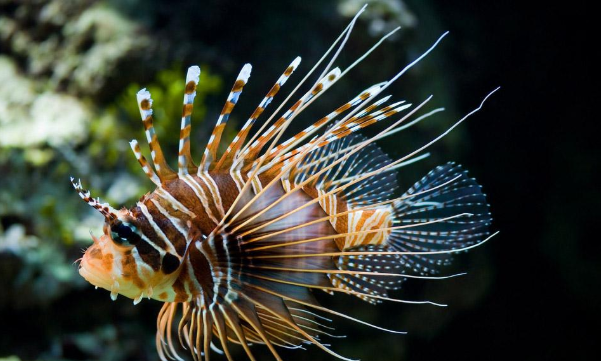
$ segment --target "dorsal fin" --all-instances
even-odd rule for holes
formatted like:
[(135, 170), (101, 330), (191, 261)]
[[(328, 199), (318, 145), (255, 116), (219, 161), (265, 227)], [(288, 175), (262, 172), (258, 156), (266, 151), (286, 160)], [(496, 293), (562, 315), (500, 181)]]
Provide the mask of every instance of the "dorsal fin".
[(212, 133), (207, 144), (198, 172), (207, 172), (213, 164), (214, 167), (213, 161), (217, 159), (217, 152), (222, 134), (231, 113), (236, 104), (241, 93), (250, 76), (252, 68), (251, 64), (245, 64), (239, 74), (230, 92)]
[(271, 168), (277, 170), (288, 160), (292, 161), (309, 148), (313, 152), (330, 144), (340, 139), (350, 135), (359, 130), (389, 117), (411, 106), (411, 104), (403, 104), (403, 101), (395, 103), (378, 110), (376, 110), (378, 106), (382, 104), (391, 97), (387, 96), (379, 100), (348, 119), (340, 122), (333, 127), (327, 130), (322, 137), (314, 139), (303, 145), (284, 153), (290, 146), (283, 147), (279, 152), (272, 155), (273, 159), (262, 167), (262, 171)]
[(227, 168), (231, 166), (233, 159), (237, 156), (249, 133), (254, 123), (272, 101), (275, 96), (286, 82), (290, 76), (298, 66), (300, 64), (301, 58), (297, 57), (287, 68), (260, 103), (253, 113), (240, 130), (220, 160), (216, 168), (217, 169)]
[(299, 112), (299, 109), (305, 106), (313, 99), (317, 97), (330, 87), (339, 76), (340, 76), (341, 72), (339, 68), (335, 68), (321, 79), (313, 89), (307, 93), (300, 99), (276, 121), (276, 123), (269, 128), (254, 141), (247, 150), (240, 155), (246, 161), (250, 161), (249, 165), (254, 161), (259, 153), (263, 148), (288, 122), (293, 116)]
[(364, 101), (370, 98), (373, 94), (379, 90), (380, 84), (376, 84), (362, 92), (348, 102), (342, 105), (335, 110), (287, 140), (283, 142), (272, 150), (265, 161), (263, 168), (271, 167), (269, 163), (275, 158), (276, 160), (274, 164), (283, 161), (284, 158), (276, 158), (277, 156), (283, 153), (297, 145), (316, 132), (325, 125), (339, 116), (339, 115)]
[(148, 143), (151, 151), (152, 160), (158, 176), (162, 182), (176, 177), (177, 175), (169, 166), (166, 161), (153, 126), (153, 120), (152, 101), (150, 92), (149, 92), (144, 88), (137, 93), (137, 100)]
[[(325, 193), (351, 181), (357, 176), (373, 171), (392, 162), (390, 158), (374, 143), (370, 143), (364, 148), (350, 157), (344, 162), (338, 164), (308, 184), (319, 188)], [(390, 198), (390, 195), (395, 193), (397, 187), (396, 174), (392, 172), (384, 172), (375, 175), (353, 185), (341, 192), (339, 196), (343, 198), (353, 208), (382, 201)], [(313, 151), (308, 157), (301, 161), (291, 174), (290, 180), (296, 183), (301, 183), (317, 171), (328, 166), (336, 160), (339, 155), (346, 154), (345, 150), (363, 142), (368, 139), (358, 134), (352, 134)]]

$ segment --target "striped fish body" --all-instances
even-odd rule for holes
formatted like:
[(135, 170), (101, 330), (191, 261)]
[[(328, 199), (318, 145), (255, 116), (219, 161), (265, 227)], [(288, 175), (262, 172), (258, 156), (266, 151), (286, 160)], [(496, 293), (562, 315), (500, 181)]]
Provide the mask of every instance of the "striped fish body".
[[(137, 99), (152, 159), (150, 163), (142, 154), (138, 141), (131, 141), (132, 149), (144, 172), (157, 187), (129, 209), (117, 210), (95, 198), (76, 181), (71, 179), (81, 198), (106, 217), (102, 235), (87, 249), (80, 263), (80, 274), (93, 285), (109, 290), (113, 299), (120, 293), (138, 303), (145, 297), (165, 302), (157, 320), (156, 348), (162, 360), (179, 359), (172, 333), (176, 331), (181, 345), (190, 351), (194, 360), (208, 359), (218, 340), (227, 358), (232, 360), (228, 344), (240, 344), (250, 359), (255, 360), (249, 344), (264, 344), (278, 361), (277, 347), (298, 348), (311, 343), (336, 357), (346, 359), (328, 348), (319, 337), (331, 336), (328, 315), (346, 318), (376, 329), (384, 329), (318, 304), (313, 293), (348, 294), (373, 304), (388, 301), (406, 303), (433, 303), (390, 298), (389, 291), (398, 289), (407, 278), (436, 279), (442, 267), (450, 263), (453, 253), (473, 248), (487, 240), (491, 218), (482, 189), (461, 167), (451, 162), (435, 168), (400, 196), (395, 171), (427, 156), (418, 154), (462, 122), (465, 117), (433, 141), (400, 159), (391, 160), (374, 142), (397, 133), (437, 112), (433, 111), (404, 124), (430, 99), (415, 107), (403, 101), (386, 104), (390, 97), (377, 98), (379, 94), (433, 48), (388, 81), (371, 86), (289, 139), (281, 138), (291, 121), (359, 62), (342, 71), (331, 67), (355, 22), (355, 18), (330, 50), (340, 47), (314, 85), (285, 111), (280, 112), (286, 100), (251, 138), (251, 129), (298, 66), (301, 58), (295, 59), (280, 76), (223, 154), (217, 154), (224, 128), (251, 74), (250, 64), (244, 65), (234, 84), (198, 166), (192, 160), (190, 145), (192, 106), (201, 68), (192, 66), (186, 75), (177, 170), (169, 168), (154, 130), (151, 95), (143, 88)], [(366, 138), (357, 134), (360, 129), (386, 121), (401, 116), (373, 137)]]
[[(162, 301), (173, 302), (188, 301), (202, 293), (202, 285), (208, 285), (204, 291), (209, 294), (211, 289), (210, 260), (193, 246), (186, 255), (187, 245), (196, 240), (202, 243), (215, 228), (242, 190), (236, 184), (243, 184), (247, 179), (235, 177), (225, 172), (207, 172), (200, 175), (188, 175), (166, 182), (164, 186), (145, 196), (129, 212), (130, 216), (129, 223), (135, 225), (145, 237), (135, 247), (138, 255), (144, 264), (156, 270), (162, 269), (162, 262), (168, 254), (174, 255), (185, 264), (171, 290), (164, 290), (160, 293), (152, 292), (152, 298)], [(319, 252), (348, 249), (356, 246), (384, 244), (390, 232), (385, 230), (367, 234), (354, 234), (363, 231), (389, 228), (392, 224), (392, 207), (384, 207), (355, 211), (350, 211), (345, 201), (335, 196), (318, 198), (325, 191), (312, 187), (304, 187), (298, 193), (276, 207), (268, 214), (246, 227), (271, 221), (305, 205), (306, 209), (291, 216), (277, 221), (253, 234), (260, 237), (275, 232), (280, 232), (275, 236), (263, 238), (260, 242), (252, 242), (254, 247), (298, 241), (311, 237), (326, 237), (338, 234), (354, 233), (349, 235), (312, 243), (311, 248)], [(256, 209), (263, 209), (286, 192), (283, 185), (274, 186), (274, 191), (263, 196), (256, 201)], [(253, 240), (252, 236), (229, 234), (225, 229), (221, 235), (242, 244)], [(255, 180), (254, 184), (267, 185), (272, 179), (261, 177)], [(256, 193), (251, 189), (246, 197), (249, 201)], [(321, 219), (312, 225), (289, 230), (293, 227), (298, 227)], [(335, 265), (331, 262), (323, 269), (330, 269)], [(335, 214), (349, 212), (341, 217)], [(288, 248), (282, 248), (283, 253), (288, 252)], [(312, 200), (320, 201), (309, 205)]]

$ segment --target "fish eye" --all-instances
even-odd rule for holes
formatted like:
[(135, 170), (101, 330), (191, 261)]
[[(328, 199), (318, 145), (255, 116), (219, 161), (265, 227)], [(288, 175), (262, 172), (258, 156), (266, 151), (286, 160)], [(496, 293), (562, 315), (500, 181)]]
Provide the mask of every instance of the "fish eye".
[(137, 243), (142, 239), (134, 226), (123, 222), (120, 222), (111, 226), (111, 237), (113, 241), (117, 244), (125, 246), (135, 245)]

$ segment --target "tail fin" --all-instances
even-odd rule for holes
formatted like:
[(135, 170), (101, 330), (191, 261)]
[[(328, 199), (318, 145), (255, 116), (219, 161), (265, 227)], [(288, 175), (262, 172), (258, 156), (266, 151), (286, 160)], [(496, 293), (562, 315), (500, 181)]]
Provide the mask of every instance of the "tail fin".
[[(421, 275), (437, 274), (439, 266), (451, 263), (451, 250), (473, 245), (485, 239), (489, 233), (488, 228), (491, 222), (489, 207), (480, 186), (458, 165), (449, 163), (437, 167), (416, 183), (397, 201), (393, 205), (395, 216), (394, 226), (406, 226), (406, 228), (395, 229), (391, 234), (388, 243), (389, 247), (396, 251), (408, 253), (403, 254), (400, 261), (404, 266)], [(470, 214), (462, 217), (453, 217), (461, 214)]]
[[(332, 284), (337, 287), (370, 295), (361, 298), (373, 304), (381, 302), (376, 297), (387, 296), (387, 291), (398, 289), (406, 277), (428, 278), (439, 273), (439, 267), (450, 263), (452, 250), (468, 247), (483, 241), (488, 236), (491, 219), (485, 197), (475, 179), (467, 177), (467, 172), (453, 163), (448, 163), (433, 170), (409, 189), (404, 195), (393, 202), (393, 226), (385, 245), (365, 245), (344, 249), (340, 256), (335, 258), (337, 268), (351, 274), (329, 274)], [(386, 277), (396, 273), (401, 277)], [(379, 276), (370, 272), (389, 274)]]

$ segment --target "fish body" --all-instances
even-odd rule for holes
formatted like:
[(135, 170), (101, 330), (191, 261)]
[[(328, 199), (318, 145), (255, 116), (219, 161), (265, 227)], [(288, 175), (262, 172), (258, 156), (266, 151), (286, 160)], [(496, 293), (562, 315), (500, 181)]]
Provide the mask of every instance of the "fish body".
[[(422, 158), (418, 150), (398, 160), (391, 160), (374, 142), (404, 129), (404, 122), (415, 114), (424, 103), (415, 107), (403, 101), (388, 104), (389, 97), (377, 96), (406, 69), (389, 81), (371, 86), (297, 134), (287, 139), (282, 136), (292, 120), (345, 74), (329, 64), (310, 89), (278, 117), (278, 108), (251, 138), (251, 129), (301, 62), (297, 57), (284, 71), (223, 154), (217, 154), (223, 130), (249, 78), (252, 67), (243, 65), (198, 165), (193, 162), (190, 150), (190, 137), (192, 106), (201, 68), (191, 66), (186, 77), (177, 170), (169, 168), (154, 129), (151, 94), (142, 88), (137, 99), (152, 159), (147, 162), (136, 140), (131, 142), (133, 152), (156, 189), (142, 197), (133, 207), (117, 210), (90, 195), (79, 182), (71, 181), (82, 198), (106, 217), (103, 233), (86, 251), (80, 263), (80, 274), (92, 284), (110, 291), (113, 298), (120, 294), (139, 302), (146, 297), (165, 303), (157, 320), (157, 349), (161, 359), (179, 358), (171, 335), (176, 327), (180, 343), (191, 352), (194, 359), (207, 358), (217, 339), (229, 360), (228, 343), (241, 344), (250, 359), (255, 360), (249, 344), (265, 344), (279, 361), (277, 347), (298, 348), (309, 342), (342, 359), (319, 340), (328, 335), (325, 315), (341, 316), (373, 327), (380, 328), (319, 305), (313, 294), (320, 291), (353, 295), (373, 304), (389, 301), (411, 303), (429, 303), (391, 299), (389, 291), (398, 289), (406, 278), (437, 278), (442, 266), (450, 263), (452, 253), (477, 246), (489, 236), (490, 214), (480, 186), (460, 166), (450, 163), (437, 167), (398, 197), (396, 170)], [(366, 138), (357, 133), (362, 128), (399, 117), (374, 137)], [(339, 39), (341, 49), (356, 17)]]

